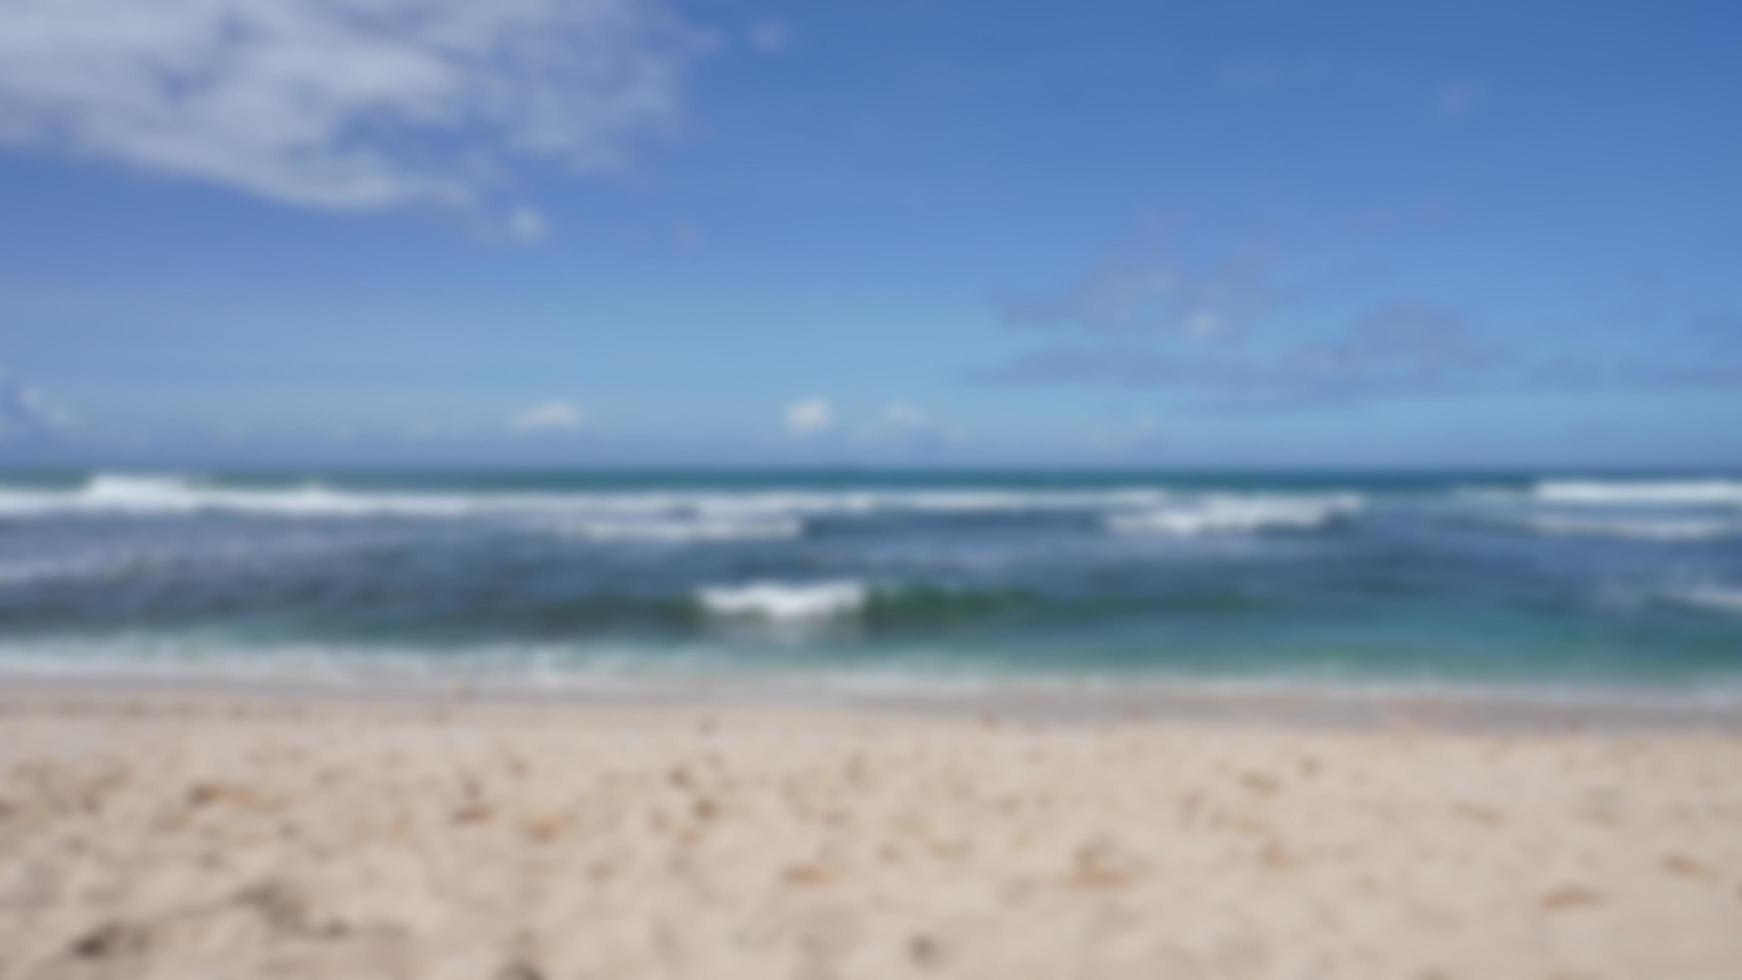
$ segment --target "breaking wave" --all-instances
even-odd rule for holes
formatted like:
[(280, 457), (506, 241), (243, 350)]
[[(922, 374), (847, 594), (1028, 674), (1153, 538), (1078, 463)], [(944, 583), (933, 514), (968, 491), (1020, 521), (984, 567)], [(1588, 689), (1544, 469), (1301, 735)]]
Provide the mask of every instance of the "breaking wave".
[(758, 540), (781, 540), (799, 537), (805, 530), (804, 522), (794, 519), (658, 518), (626, 520), (570, 520), (547, 525), (546, 529), (567, 536), (590, 541), (614, 542), (619, 541), (669, 543), (715, 542)]
[(1316, 497), (1244, 496), (1216, 495), (1192, 501), (1184, 501), (1136, 513), (1111, 515), (1105, 520), (1109, 529), (1120, 535), (1155, 535), (1189, 537), (1211, 534), (1247, 534), (1273, 530), (1308, 530), (1317, 528), (1362, 509), (1364, 499), (1351, 493)]
[(698, 601), (705, 611), (715, 616), (780, 622), (809, 622), (833, 619), (856, 614), (865, 607), (869, 591), (863, 583), (855, 581), (835, 581), (804, 584), (761, 582), (744, 585), (705, 587), (698, 592)]
[(1742, 506), (1742, 480), (1707, 479), (1703, 480), (1629, 480), (1607, 481), (1583, 480), (1546, 480), (1536, 483), (1531, 494), (1537, 500), (1550, 503), (1600, 505)]
[(1742, 587), (1714, 585), (1702, 585), (1677, 590), (1667, 593), (1665, 597), (1679, 604), (1725, 613), (1742, 614)]
[(1507, 522), (1541, 535), (1563, 537), (1605, 537), (1670, 542), (1710, 540), (1742, 535), (1742, 526), (1731, 520), (1663, 517), (1655, 518), (1612, 519), (1555, 515), (1538, 515)]
[(1097, 518), (1114, 533), (1184, 536), (1314, 528), (1361, 508), (1363, 499), (1357, 494), (1285, 495), (1174, 492), (1159, 488), (1058, 489), (790, 490), (581, 490), (528, 493), (497, 491), (454, 492), (339, 488), (319, 482), (274, 486), (234, 485), (184, 475), (99, 473), (77, 486), (54, 488), (0, 488), (0, 520), (63, 516), (171, 517), (214, 514), (279, 519), (341, 520), (375, 518), (418, 520), (495, 519), (588, 541), (678, 543), (788, 539), (803, 536), (816, 518), (917, 515), (946, 519), (996, 515), (1081, 514)]
[(323, 518), (372, 517), (447, 518), (476, 516), (693, 517), (709, 519), (756, 518), (800, 519), (810, 516), (896, 512), (944, 514), (1129, 509), (1158, 504), (1170, 496), (1161, 489), (1039, 490), (930, 489), (922, 490), (708, 490), (610, 491), (586, 490), (527, 493), (488, 491), (457, 493), (337, 488), (317, 481), (293, 486), (242, 486), (177, 474), (98, 473), (76, 487), (0, 487), (0, 518), (73, 514), (166, 515), (221, 513)]

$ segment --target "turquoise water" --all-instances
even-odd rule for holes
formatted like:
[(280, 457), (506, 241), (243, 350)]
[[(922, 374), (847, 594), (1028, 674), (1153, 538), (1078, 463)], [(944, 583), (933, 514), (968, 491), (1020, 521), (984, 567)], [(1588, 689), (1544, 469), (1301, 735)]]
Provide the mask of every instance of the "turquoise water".
[(800, 683), (857, 680), (921, 685), (1014, 677), (1137, 678), (1742, 690), (1742, 479), (1726, 475), (1434, 474), (866, 472), (73, 472), (0, 475), (0, 668), (46, 671), (178, 670), (211, 673), (264, 670), (292, 676), (480, 675), (537, 682), (758, 673)]

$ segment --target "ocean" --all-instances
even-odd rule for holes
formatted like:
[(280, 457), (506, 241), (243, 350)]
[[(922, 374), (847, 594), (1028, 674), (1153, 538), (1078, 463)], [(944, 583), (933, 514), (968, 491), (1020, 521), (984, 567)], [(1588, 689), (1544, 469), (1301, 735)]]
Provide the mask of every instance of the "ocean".
[(1695, 693), (1711, 699), (1742, 695), (1742, 479), (1734, 476), (1435, 473), (924, 472), (869, 469), (821, 472), (370, 471), (13, 473), (0, 475), (0, 672), (323, 681), (435, 680), (603, 690), (669, 683), (769, 683), (800, 691), (981, 688), (1014, 680), (1108, 686), (1161, 682)]

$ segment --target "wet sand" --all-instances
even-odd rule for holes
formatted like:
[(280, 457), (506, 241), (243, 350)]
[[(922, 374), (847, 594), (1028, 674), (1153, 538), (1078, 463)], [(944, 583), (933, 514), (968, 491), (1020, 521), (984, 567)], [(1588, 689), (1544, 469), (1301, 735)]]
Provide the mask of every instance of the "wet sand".
[(1620, 726), (1485, 728), (1410, 720), (1312, 726), (1201, 718), (1057, 721), (747, 705), (705, 706), (262, 696), (35, 686), (0, 695), (0, 978), (487, 978), (1059, 977), (1702, 978), (1742, 977), (1742, 739), (1733, 728)]

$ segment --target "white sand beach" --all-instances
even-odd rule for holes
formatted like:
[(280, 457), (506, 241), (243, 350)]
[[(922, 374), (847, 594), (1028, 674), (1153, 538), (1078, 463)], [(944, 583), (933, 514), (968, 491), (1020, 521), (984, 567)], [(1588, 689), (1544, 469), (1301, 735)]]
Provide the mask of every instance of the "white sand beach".
[(1055, 723), (755, 707), (616, 707), (586, 704), (389, 702), (185, 693), (130, 694), (67, 688), (0, 697), (0, 978), (70, 978), (564, 978), (1483, 978), (1732, 978), (1742, 975), (1742, 736), (1694, 730), (1473, 731), (1431, 727), (1328, 727), (1164, 721)]

